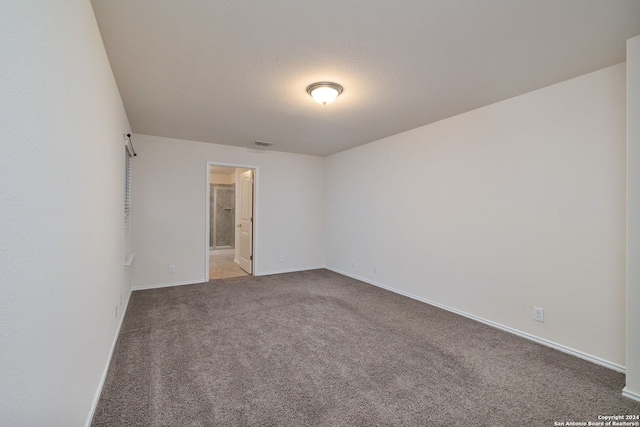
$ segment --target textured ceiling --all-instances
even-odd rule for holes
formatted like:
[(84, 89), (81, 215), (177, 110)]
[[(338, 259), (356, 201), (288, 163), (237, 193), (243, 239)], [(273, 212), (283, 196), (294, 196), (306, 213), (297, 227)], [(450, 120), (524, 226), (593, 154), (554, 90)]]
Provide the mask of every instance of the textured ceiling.
[[(248, 147), (256, 140), (273, 141), (272, 150), (319, 155), (331, 154), (625, 61), (626, 40), (640, 33), (640, 0), (391, 0), (269, 0), (95, 0), (91, 1), (133, 132), (144, 134)], [(330, 80), (345, 86), (343, 94), (332, 104), (324, 107), (314, 102), (304, 90), (311, 82)]]

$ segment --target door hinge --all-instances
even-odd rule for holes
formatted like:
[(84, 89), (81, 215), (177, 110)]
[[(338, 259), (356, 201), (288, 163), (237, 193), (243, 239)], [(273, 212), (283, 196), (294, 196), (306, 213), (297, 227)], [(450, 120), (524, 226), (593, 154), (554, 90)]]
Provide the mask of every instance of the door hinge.
[(251, 262), (253, 260), (253, 256), (251, 254), (250, 259)]

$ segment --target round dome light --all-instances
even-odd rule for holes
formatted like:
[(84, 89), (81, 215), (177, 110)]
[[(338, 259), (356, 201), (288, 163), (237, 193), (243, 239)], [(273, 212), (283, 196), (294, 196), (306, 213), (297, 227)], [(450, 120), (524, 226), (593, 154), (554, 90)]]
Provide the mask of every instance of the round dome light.
[(313, 99), (320, 104), (325, 105), (332, 103), (343, 91), (343, 87), (338, 84), (330, 82), (318, 82), (312, 84), (308, 86), (306, 90)]

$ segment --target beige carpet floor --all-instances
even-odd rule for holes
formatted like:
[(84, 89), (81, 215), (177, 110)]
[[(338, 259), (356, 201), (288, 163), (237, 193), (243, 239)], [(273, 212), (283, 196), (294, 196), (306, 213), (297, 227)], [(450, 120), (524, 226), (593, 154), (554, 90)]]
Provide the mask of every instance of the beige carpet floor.
[(275, 275), (224, 279), (193, 285), (133, 292), (92, 425), (97, 426), (538, 426), (553, 426), (568, 422), (597, 422), (599, 415), (640, 414), (640, 404), (621, 396), (624, 375), (457, 315), (326, 270), (317, 270)]

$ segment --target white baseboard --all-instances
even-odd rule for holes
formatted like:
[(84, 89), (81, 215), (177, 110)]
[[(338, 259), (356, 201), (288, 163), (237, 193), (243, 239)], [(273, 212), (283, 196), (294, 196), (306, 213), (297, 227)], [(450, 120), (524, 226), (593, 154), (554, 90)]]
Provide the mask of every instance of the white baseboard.
[(255, 273), (255, 276), (264, 276), (276, 274), (290, 273), (292, 272), (307, 271), (321, 269), (327, 268), (324, 266), (314, 266), (312, 267), (306, 267), (289, 269), (279, 270), (270, 271)]
[(626, 387), (625, 387), (622, 392), (622, 394), (623, 396), (636, 401), (639, 402), (640, 402), (640, 394), (633, 392)]
[(120, 318), (112, 343), (107, 361), (92, 403), (91, 408), (85, 423), (85, 427), (90, 427), (94, 415), (105, 383), (110, 364), (124, 320), (131, 296), (131, 291), (129, 294), (125, 302), (124, 302)]
[[(153, 289), (176, 286), (190, 285), (208, 282), (209, 278), (204, 279), (184, 281), (178, 282), (173, 282), (158, 284), (140, 285), (136, 285), (132, 286), (132, 291), (144, 290)], [(311, 267), (307, 267), (288, 269), (270, 271), (262, 272), (254, 272), (254, 276), (265, 276), (269, 275), (303, 271), (319, 269), (326, 268), (323, 266), (313, 266)]]
[[(448, 311), (516, 335), (574, 356), (621, 373), (626, 373), (626, 368), (623, 366), (580, 351), (536, 336), (471, 314), (443, 305), (389, 286), (330, 267), (325, 266), (324, 268), (355, 279), (390, 291), (410, 298)], [(629, 394), (637, 396), (633, 393), (627, 391)], [(627, 396), (633, 399), (635, 397)]]
[(228, 249), (213, 249), (209, 251), (209, 254), (212, 255), (221, 255), (225, 254), (227, 255), (231, 254), (235, 254), (235, 249), (231, 248), (226, 248)]
[(205, 279), (193, 280), (177, 282), (164, 283), (160, 284), (141, 285), (133, 286), (132, 291), (152, 289), (168, 287), (177, 286), (197, 284), (207, 282), (210, 280), (207, 278)]

